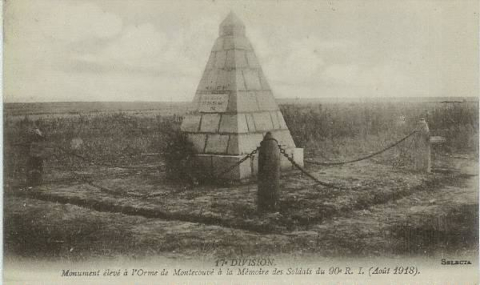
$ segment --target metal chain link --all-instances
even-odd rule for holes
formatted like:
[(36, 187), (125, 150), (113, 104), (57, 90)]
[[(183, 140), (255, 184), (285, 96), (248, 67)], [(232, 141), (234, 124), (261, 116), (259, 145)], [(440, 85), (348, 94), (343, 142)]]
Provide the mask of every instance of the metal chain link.
[[(306, 163), (325, 166), (332, 165), (339, 165), (356, 162), (370, 158), (396, 146), (419, 131), (415, 130), (400, 140), (379, 151), (364, 157), (348, 161), (326, 163), (314, 161), (305, 160), (305, 164)], [(276, 144), (279, 148), (281, 154), (287, 158), (291, 164), (299, 170), (304, 174), (313, 180), (317, 183), (324, 186), (337, 189), (343, 189), (332, 184), (318, 180), (318, 179), (309, 173), (302, 167), (295, 162), (294, 159), (287, 154), (285, 149), (279, 144)], [(102, 163), (95, 162), (83, 156), (76, 154), (75, 152), (69, 151), (64, 148), (54, 144), (54, 147), (58, 148), (68, 155), (76, 157), (81, 159), (86, 162), (96, 165), (103, 166), (125, 168), (131, 168), (127, 166), (121, 166), (113, 165)], [(258, 147), (248, 154), (236, 163), (224, 171), (217, 175), (212, 176), (216, 178), (220, 178), (231, 171), (237, 167), (242, 163), (248, 159), (251, 158), (259, 151), (260, 147)]]
[(213, 177), (220, 178), (224, 175), (231, 171), (242, 163), (248, 159), (252, 157), (257, 153), (260, 148), (260, 147), (255, 148), (252, 152), (248, 154), (239, 161), (230, 167), (226, 170), (215, 176)]
[(343, 189), (335, 185), (325, 182), (319, 180), (315, 177), (309, 173), (303, 168), (294, 161), (293, 157), (291, 157), (287, 154), (285, 149), (280, 145), (278, 145), (281, 154), (287, 158), (293, 166), (294, 166), (298, 169), (304, 174), (313, 180), (317, 183), (323, 186), (336, 189)]
[(384, 152), (396, 146), (404, 141), (419, 131), (415, 130), (409, 134), (401, 139), (377, 152), (371, 154), (363, 157), (351, 160), (338, 162), (321, 162), (309, 160), (305, 160), (305, 163), (307, 163), (324, 166), (339, 165), (340, 165), (357, 162), (371, 158)]

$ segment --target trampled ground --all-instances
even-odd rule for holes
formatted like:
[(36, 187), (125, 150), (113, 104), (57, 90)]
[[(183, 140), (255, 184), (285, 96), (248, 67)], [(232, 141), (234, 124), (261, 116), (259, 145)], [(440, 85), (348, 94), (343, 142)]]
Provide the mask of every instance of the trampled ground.
[(342, 166), (324, 168), (312, 165), (306, 168), (316, 177), (342, 187), (338, 190), (319, 186), (298, 172), (288, 173), (282, 178), (281, 209), (278, 213), (268, 214), (257, 212), (255, 202), (257, 187), (255, 183), (235, 186), (196, 186), (173, 184), (165, 179), (159, 169), (150, 163), (120, 168), (92, 165), (80, 171), (57, 169), (46, 178), (47, 183), (31, 190), (7, 184), (5, 196), (5, 254), (29, 257), (77, 259), (123, 256), (138, 257), (160, 255), (175, 258), (185, 258), (273, 254), (317, 255), (326, 256), (360, 256), (439, 255), (447, 253), (470, 254), (478, 251), (478, 164), (475, 158), (458, 156), (434, 156), (434, 168), (432, 174), (420, 174), (370, 160)]

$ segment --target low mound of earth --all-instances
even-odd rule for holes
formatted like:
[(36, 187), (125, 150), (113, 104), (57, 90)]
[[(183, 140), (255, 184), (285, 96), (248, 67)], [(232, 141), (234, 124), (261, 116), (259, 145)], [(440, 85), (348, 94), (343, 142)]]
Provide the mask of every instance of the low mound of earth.
[(264, 213), (257, 211), (255, 202), (257, 189), (256, 184), (229, 186), (198, 186), (180, 185), (167, 182), (155, 167), (143, 167), (116, 168), (105, 166), (92, 166), (79, 172), (57, 170), (49, 175), (47, 184), (31, 189), (6, 187), (5, 200), (5, 235), (6, 253), (11, 255), (81, 259), (93, 256), (110, 256), (125, 255), (135, 257), (157, 254), (174, 257), (191, 258), (198, 256), (232, 256), (262, 254), (317, 254), (325, 256), (347, 256), (424, 254), (435, 255), (453, 251), (468, 254), (478, 251), (478, 163), (469, 157), (436, 157), (433, 173), (421, 174), (369, 161), (333, 167), (308, 166), (307, 170), (323, 181), (338, 185), (341, 189), (326, 188), (295, 171), (282, 176), (280, 210), (276, 213)]

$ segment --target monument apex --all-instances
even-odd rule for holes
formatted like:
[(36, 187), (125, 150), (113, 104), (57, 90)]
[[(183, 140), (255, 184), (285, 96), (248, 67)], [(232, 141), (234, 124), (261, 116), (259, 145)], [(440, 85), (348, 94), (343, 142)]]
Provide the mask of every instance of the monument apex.
[[(280, 145), (289, 151), (299, 164), (303, 166), (303, 150), (296, 147), (252, 46), (245, 33), (245, 25), (232, 11), (220, 24), (219, 35), (214, 44), (193, 101), (194, 107), (194, 112), (186, 116), (181, 126), (182, 130), (193, 144), (197, 153), (196, 162), (212, 176), (229, 166), (233, 164), (258, 147), (263, 137), (267, 132), (271, 132)], [(247, 160), (224, 178), (233, 180), (242, 180), (256, 174), (256, 162), (254, 157), (251, 161)], [(291, 168), (290, 163), (285, 158), (284, 168)]]

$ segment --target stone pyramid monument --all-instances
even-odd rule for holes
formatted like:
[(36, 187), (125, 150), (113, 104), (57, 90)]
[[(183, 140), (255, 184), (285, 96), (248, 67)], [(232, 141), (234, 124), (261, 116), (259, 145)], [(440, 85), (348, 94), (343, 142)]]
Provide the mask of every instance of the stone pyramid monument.
[[(266, 132), (270, 131), (275, 139), (292, 155), (298, 164), (303, 165), (303, 149), (296, 148), (293, 140), (249, 40), (245, 37), (245, 26), (239, 18), (231, 12), (220, 25), (219, 36), (215, 42), (193, 101), (195, 111), (184, 118), (181, 128), (193, 144), (198, 155), (195, 160), (196, 168), (214, 176), (236, 163), (259, 146)], [(257, 173), (258, 161), (258, 155), (245, 161), (233, 170), (221, 177), (230, 180), (243, 180), (253, 176)], [(285, 158), (282, 162), (282, 169), (288, 169), (293, 167)]]

